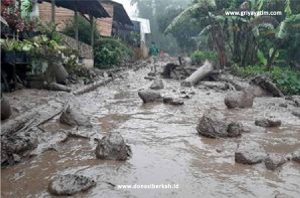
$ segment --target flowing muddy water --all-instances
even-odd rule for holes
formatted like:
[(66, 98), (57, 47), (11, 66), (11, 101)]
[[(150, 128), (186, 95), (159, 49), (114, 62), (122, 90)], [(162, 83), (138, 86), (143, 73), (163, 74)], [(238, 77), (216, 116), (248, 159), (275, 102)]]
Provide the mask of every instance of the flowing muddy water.
[[(196, 94), (190, 99), (185, 100), (185, 106), (172, 106), (159, 103), (143, 105), (137, 94), (138, 89), (149, 86), (151, 82), (143, 79), (148, 70), (143, 69), (136, 72), (128, 71), (124, 77), (94, 91), (78, 97), (80, 103), (86, 114), (91, 116), (94, 126), (92, 130), (83, 130), (83, 133), (90, 133), (91, 139), (75, 138), (70, 138), (65, 142), (60, 143), (55, 146), (56, 151), (50, 150), (17, 165), (2, 169), (2, 188), (1, 193), (2, 197), (51, 197), (47, 190), (50, 179), (59, 174), (74, 173), (92, 177), (97, 182), (97, 186), (86, 192), (75, 195), (75, 197), (188, 197), (273, 197), (280, 192), (296, 198), (300, 196), (300, 164), (293, 162), (287, 162), (281, 169), (274, 171), (269, 171), (261, 164), (251, 166), (234, 163), (234, 152), (238, 143), (247, 140), (253, 140), (263, 145), (268, 152), (281, 153), (285, 154), (293, 151), (300, 147), (300, 126), (299, 119), (291, 115), (290, 111), (277, 105), (283, 99), (277, 98), (256, 98), (254, 107), (249, 109), (227, 110), (223, 102), (224, 93), (210, 90), (195, 89)], [(225, 139), (211, 139), (199, 136), (195, 129), (199, 118), (206, 110), (217, 109), (231, 118), (253, 126), (255, 118), (271, 114), (281, 119), (284, 124), (279, 129), (267, 130), (257, 127), (250, 133), (243, 134), (241, 138)], [(133, 156), (126, 162), (105, 161), (96, 159), (94, 151), (96, 146), (94, 139), (113, 132), (120, 132), (132, 149)], [(115, 185), (133, 185), (136, 184), (140, 185), (149, 184), (178, 184), (180, 188), (168, 189), (120, 189)], [(44, 126), (45, 130), (56, 132), (62, 127), (54, 120)], [(167, 79), (165, 90), (180, 89), (179, 82)]]

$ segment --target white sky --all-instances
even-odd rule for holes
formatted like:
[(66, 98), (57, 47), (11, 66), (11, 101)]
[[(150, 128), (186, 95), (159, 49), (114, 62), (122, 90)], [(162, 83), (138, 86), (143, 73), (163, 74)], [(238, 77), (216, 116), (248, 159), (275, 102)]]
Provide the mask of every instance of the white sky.
[(132, 17), (137, 16), (136, 10), (136, 6), (132, 6), (130, 2), (132, 1), (130, 0), (113, 0), (116, 2), (123, 4), (124, 7), (129, 16)]

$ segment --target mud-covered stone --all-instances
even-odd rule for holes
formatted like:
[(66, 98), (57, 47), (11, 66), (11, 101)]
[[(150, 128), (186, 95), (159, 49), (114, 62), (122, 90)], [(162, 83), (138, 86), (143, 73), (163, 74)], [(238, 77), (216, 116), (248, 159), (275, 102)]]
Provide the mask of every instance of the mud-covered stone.
[(128, 144), (127, 146), (122, 136), (118, 133), (112, 133), (108, 135), (99, 140), (95, 153), (97, 158), (105, 160), (118, 160), (123, 161), (127, 159), (131, 156), (131, 150)]
[(252, 79), (251, 78), (250, 84), (259, 86), (266, 91), (275, 97), (283, 97), (284, 95), (278, 87), (273, 83), (271, 79), (266, 76), (260, 76), (262, 75), (258, 76), (257, 76)]
[(157, 90), (162, 89), (164, 88), (164, 84), (162, 79), (155, 79), (151, 85), (150, 88), (151, 89)]
[(184, 101), (178, 98), (169, 97), (167, 96), (168, 97), (163, 97), (163, 102), (166, 104), (174, 105), (175, 106), (179, 106), (184, 104)]
[(237, 123), (226, 119), (224, 115), (218, 112), (208, 112), (210, 113), (205, 113), (200, 119), (196, 129), (199, 134), (203, 136), (212, 138), (223, 137), (237, 137), (241, 135), (241, 134), (244, 130), (242, 124)]
[(249, 108), (253, 106), (254, 96), (250, 93), (246, 91), (239, 91), (235, 92), (231, 92), (226, 95), (224, 101), (225, 105), (230, 109), (235, 108)]
[(80, 108), (73, 105), (67, 105), (63, 112), (62, 113), (60, 117), (60, 122), (64, 124), (66, 124), (72, 126), (79, 126), (92, 127), (92, 125), (89, 118), (87, 116), (83, 115), (82, 111)]
[(260, 163), (265, 159), (267, 155), (263, 147), (257, 143), (255, 142), (243, 142), (239, 144), (237, 149), (235, 153), (235, 160), (237, 163), (246, 164), (250, 164), (248, 165)]
[(292, 160), (296, 162), (300, 163), (300, 149), (296, 150), (296, 151), (292, 153)]
[(162, 97), (160, 93), (156, 91), (152, 90), (142, 90), (138, 92), (138, 96), (141, 98), (144, 103), (157, 102), (158, 102), (162, 101)]
[(71, 174), (66, 174), (68, 175), (61, 175), (54, 178), (49, 184), (48, 188), (49, 192), (53, 195), (67, 195), (69, 196), (75, 194), (79, 192), (85, 191), (96, 185), (96, 182), (90, 178), (83, 176)]
[(17, 161), (19, 161), (18, 159), (16, 160), (17, 156), (27, 151), (32, 150), (37, 147), (38, 143), (38, 140), (36, 136), (32, 133), (19, 133), (19, 134), (7, 136), (1, 138), (1, 164), (8, 164), (12, 165), (13, 164)]
[(292, 112), (292, 116), (293, 115), (297, 117), (300, 118), (300, 110), (293, 110)]
[(268, 118), (263, 118), (259, 119), (256, 119), (255, 121), (255, 125), (258, 126), (267, 128), (270, 127), (277, 127), (281, 126), (282, 122), (281, 124), (281, 120), (277, 120)]
[(270, 170), (274, 170), (281, 166), (282, 165), (287, 161), (285, 157), (279, 154), (268, 154), (268, 155), (265, 160), (265, 164), (266, 168)]
[(2, 97), (4, 98), (1, 98), (1, 120), (3, 120), (8, 119), (11, 115), (12, 114), (11, 109), (9, 102), (6, 98)]

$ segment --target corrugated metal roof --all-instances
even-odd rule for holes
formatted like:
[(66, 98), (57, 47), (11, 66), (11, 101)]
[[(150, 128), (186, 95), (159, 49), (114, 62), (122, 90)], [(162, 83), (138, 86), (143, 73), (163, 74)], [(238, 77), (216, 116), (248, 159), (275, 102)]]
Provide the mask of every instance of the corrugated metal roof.
[[(55, 4), (56, 6), (66, 8), (72, 10), (76, 10), (81, 13), (91, 15), (97, 18), (110, 17), (108, 13), (106, 11), (101, 4), (99, 0), (55, 0)], [(39, 0), (40, 2), (44, 1), (49, 2), (51, 2), (51, 0)]]
[(124, 24), (131, 26), (133, 26), (133, 24), (128, 15), (122, 4), (109, 0), (102, 0), (101, 3), (109, 3), (113, 5), (114, 7), (114, 11), (113, 20), (121, 23)]

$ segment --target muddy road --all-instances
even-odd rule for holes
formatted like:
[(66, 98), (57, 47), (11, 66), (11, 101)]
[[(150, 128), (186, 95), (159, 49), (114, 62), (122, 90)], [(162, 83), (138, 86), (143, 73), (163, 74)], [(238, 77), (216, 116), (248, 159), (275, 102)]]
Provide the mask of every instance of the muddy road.
[[(224, 104), (224, 97), (226, 92), (207, 89), (191, 88), (196, 93), (189, 99), (184, 99), (185, 104), (181, 106), (173, 106), (160, 103), (143, 104), (137, 94), (139, 89), (149, 87), (151, 82), (143, 78), (149, 73), (149, 67), (135, 71), (127, 71), (118, 79), (105, 86), (76, 98), (85, 114), (92, 118), (93, 129), (84, 128), (72, 129), (61, 124), (57, 117), (42, 126), (45, 132), (44, 143), (48, 148), (52, 138), (62, 139), (61, 142), (52, 145), (51, 149), (46, 149), (41, 153), (16, 165), (1, 169), (1, 180), (2, 186), (1, 197), (51, 197), (47, 190), (48, 182), (55, 176), (60, 174), (75, 173), (91, 177), (97, 182), (96, 186), (87, 191), (74, 195), (74, 197), (152, 197), (274, 197), (280, 193), (292, 197), (300, 197), (300, 164), (292, 161), (285, 163), (280, 169), (273, 171), (267, 170), (263, 163), (256, 165), (244, 165), (235, 163), (234, 153), (239, 142), (249, 140), (257, 142), (263, 146), (267, 152), (285, 154), (292, 152), (300, 147), (300, 124), (299, 119), (291, 114), (290, 109), (278, 106), (285, 99), (263, 97), (255, 99), (253, 108), (228, 110)], [(218, 110), (233, 119), (254, 127), (254, 129), (238, 138), (221, 139), (212, 139), (199, 136), (195, 128), (201, 115), (206, 111), (211, 109)], [(112, 132), (119, 132), (131, 147), (133, 156), (125, 162), (120, 162), (100, 160), (95, 157), (96, 138), (100, 138)], [(254, 126), (254, 122), (257, 117), (262, 117), (267, 114), (271, 114), (282, 121), (282, 126), (274, 129), (266, 129)], [(155, 184), (176, 185), (171, 189), (120, 189), (117, 185), (135, 185)], [(179, 93), (181, 89), (180, 82), (173, 80), (165, 80), (165, 92)], [(62, 130), (73, 130), (87, 138), (76, 135), (65, 140)]]

